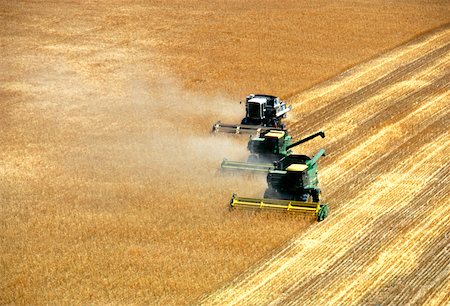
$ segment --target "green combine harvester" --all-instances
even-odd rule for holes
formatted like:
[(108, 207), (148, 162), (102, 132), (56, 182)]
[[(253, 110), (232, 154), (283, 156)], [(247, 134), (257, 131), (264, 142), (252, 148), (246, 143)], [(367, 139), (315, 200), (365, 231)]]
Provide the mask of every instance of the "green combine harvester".
[(243, 208), (266, 209), (314, 214), (318, 222), (322, 221), (328, 216), (328, 205), (321, 203), (319, 183), (317, 176), (317, 162), (320, 157), (325, 154), (325, 150), (321, 149), (312, 159), (305, 155), (291, 154), (286, 156), (274, 164), (274, 169), (269, 170), (267, 177), (268, 187), (264, 194), (264, 198), (249, 198), (239, 197), (233, 193), (230, 203), (231, 208)]
[(325, 137), (325, 132), (320, 131), (300, 140), (296, 142), (292, 143), (292, 138), (286, 130), (270, 130), (262, 132), (257, 136), (249, 140), (247, 147), (251, 154), (246, 162), (223, 160), (221, 165), (221, 169), (241, 170), (259, 172), (267, 172), (274, 169), (274, 162), (279, 160), (293, 153), (291, 149), (292, 148), (311, 140), (319, 136), (323, 138)]

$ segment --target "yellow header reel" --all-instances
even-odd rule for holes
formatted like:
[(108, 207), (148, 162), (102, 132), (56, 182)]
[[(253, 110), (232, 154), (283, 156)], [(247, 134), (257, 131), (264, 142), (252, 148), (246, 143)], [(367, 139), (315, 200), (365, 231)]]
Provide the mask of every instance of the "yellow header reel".
[(276, 199), (260, 198), (249, 198), (239, 197), (235, 194), (233, 194), (230, 201), (230, 206), (233, 208), (238, 208), (269, 209), (274, 210), (294, 212), (313, 214), (315, 214), (317, 221), (323, 221), (328, 215), (328, 205), (317, 202), (307, 202), (287, 200)]

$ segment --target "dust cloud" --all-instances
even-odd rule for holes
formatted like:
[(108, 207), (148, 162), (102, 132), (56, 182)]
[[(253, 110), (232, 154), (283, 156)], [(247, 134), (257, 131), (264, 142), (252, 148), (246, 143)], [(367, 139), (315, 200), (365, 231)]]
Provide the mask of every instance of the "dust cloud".
[[(185, 91), (173, 78), (159, 74), (156, 78), (150, 73), (140, 73), (135, 68), (118, 71), (110, 80), (99, 80), (61, 58), (39, 58), (39, 65), (16, 77), (20, 82), (3, 84), (2, 94), (8, 98), (7, 121), (2, 124), (1, 180), (0, 190), (4, 204), (1, 209), (4, 240), (1, 247), (10, 258), (2, 277), (11, 284), (19, 276), (33, 283), (25, 287), (18, 283), (5, 294), (23, 302), (58, 300), (58, 293), (40, 291), (43, 285), (52, 287), (70, 283), (68, 279), (82, 279), (79, 284), (64, 288), (65, 294), (92, 301), (92, 295), (79, 295), (81, 288), (94, 288), (96, 300), (101, 301), (106, 285), (101, 282), (115, 283), (119, 290), (107, 290), (117, 297), (128, 294), (128, 283), (139, 278), (143, 288), (138, 299), (151, 298), (172, 303), (172, 295), (187, 278), (203, 282), (190, 296), (195, 298), (211, 280), (228, 279), (248, 264), (245, 259), (252, 253), (264, 252), (271, 246), (273, 233), (284, 233), (289, 225), (297, 220), (241, 213), (229, 214), (228, 205), (231, 194), (235, 192), (251, 196), (260, 195), (265, 187), (265, 176), (220, 173), (220, 163), (223, 158), (246, 160), (246, 136), (216, 135), (211, 133), (212, 124), (219, 120), (236, 122), (244, 115), (243, 105), (226, 97), (208, 96)], [(34, 271), (51, 266), (50, 281), (36, 271), (23, 276), (21, 271)], [(272, 218), (275, 229), (265, 235), (255, 234), (267, 226), (267, 218)], [(231, 262), (238, 267), (225, 273), (219, 272)], [(205, 271), (204, 264), (212, 267)], [(127, 278), (131, 268), (134, 273)], [(246, 223), (252, 220), (250, 229)]]
[[(108, 123), (102, 135), (85, 135), (89, 146), (107, 150), (103, 156), (96, 156), (110, 162), (120, 169), (131, 167), (130, 176), (134, 177), (138, 175), (151, 181), (172, 185), (176, 182), (177, 189), (184, 187), (190, 189), (197, 185), (199, 194), (216, 178), (223, 158), (246, 159), (246, 137), (237, 137), (211, 134), (211, 126), (218, 118), (235, 122), (239, 121), (243, 114), (243, 106), (236, 102), (223, 97), (209, 97), (184, 91), (176, 81), (169, 77), (160, 77), (157, 81), (150, 82), (134, 77), (125, 88), (124, 98), (116, 102), (112, 96), (104, 104), (108, 104), (107, 108), (102, 107), (100, 115), (103, 124)], [(92, 153), (97, 150), (87, 150)], [(160, 191), (162, 186), (156, 188)]]

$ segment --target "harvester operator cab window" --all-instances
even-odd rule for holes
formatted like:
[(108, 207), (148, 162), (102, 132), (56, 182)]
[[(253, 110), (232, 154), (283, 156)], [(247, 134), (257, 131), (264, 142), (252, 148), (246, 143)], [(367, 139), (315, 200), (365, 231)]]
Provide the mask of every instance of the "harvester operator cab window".
[(280, 154), (280, 148), (283, 146), (285, 133), (284, 131), (271, 130), (271, 131), (266, 134), (265, 136), (265, 140), (270, 148), (272, 148), (272, 152), (276, 154)]
[(272, 153), (278, 154), (279, 153), (278, 142), (279, 140), (276, 138), (268, 137), (264, 140), (266, 140), (266, 144), (269, 149)]
[(308, 168), (306, 164), (292, 164), (286, 168), (287, 173), (287, 177), (290, 182), (294, 188), (303, 188), (304, 184), (307, 184), (307, 173), (306, 173)]
[(274, 107), (276, 108), (280, 105), (280, 101), (278, 97), (274, 99)]
[(255, 97), (250, 99), (249, 99), (247, 103), (248, 103), (247, 107), (248, 113), (248, 117), (255, 119), (262, 119), (264, 116), (264, 111), (266, 100), (261, 98)]

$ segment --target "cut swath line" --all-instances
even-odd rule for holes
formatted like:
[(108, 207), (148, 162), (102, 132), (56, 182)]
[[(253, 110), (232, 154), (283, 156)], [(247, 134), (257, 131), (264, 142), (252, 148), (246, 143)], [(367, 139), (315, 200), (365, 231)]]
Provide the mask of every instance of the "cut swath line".
[[(449, 154), (448, 149), (449, 145), (448, 132), (440, 135), (427, 135), (412, 155), (414, 148), (408, 147), (409, 155), (402, 155), (395, 166), (386, 166), (389, 170), (369, 184), (350, 201), (341, 206), (326, 223), (313, 225), (304, 233), (292, 241), (266, 262), (253, 268), (224, 288), (210, 295), (203, 302), (209, 304), (214, 303), (239, 304), (243, 303), (254, 304), (286, 302), (286, 298), (295, 304), (301, 301), (319, 301), (312, 296), (319, 291), (323, 293), (323, 302), (327, 303), (326, 292), (334, 292), (336, 301), (348, 301), (356, 293), (348, 288), (340, 290), (334, 277), (345, 267), (338, 265), (348, 251), (353, 248), (359, 252), (378, 252), (373, 245), (363, 239), (369, 230), (384, 216), (395, 215), (403, 210), (417, 195), (417, 191), (424, 187), (430, 177), (440, 169), (442, 160)], [(411, 108), (411, 113), (402, 114), (399, 119), (367, 134), (358, 136), (358, 145), (347, 152), (334, 163), (330, 164), (321, 175), (328, 184), (337, 187), (338, 180), (332, 178), (337, 172), (341, 178), (352, 178), (352, 172), (364, 166), (377, 164), (384, 155), (388, 156), (407, 140), (402, 139), (406, 133), (411, 138), (431, 124), (433, 128), (426, 131), (440, 131), (439, 124), (448, 113), (448, 89), (439, 85), (433, 93), (431, 85), (438, 81), (440, 76), (446, 76), (448, 49), (427, 58), (423, 54), (430, 54), (440, 46), (448, 44), (450, 29), (447, 28), (423, 39), (416, 43), (409, 44), (368, 63), (358, 66), (352, 73), (361, 69), (359, 74), (335, 80), (335, 93), (352, 91), (373, 80), (377, 80), (395, 70), (397, 65), (412, 62), (418, 63), (405, 72), (407, 76), (401, 71), (395, 77), (384, 80), (375, 90), (361, 91), (368, 104), (349, 106), (356, 124), (360, 124), (369, 117), (367, 109), (369, 105), (375, 107), (377, 114), (382, 112), (399, 98), (409, 99), (410, 93), (420, 93), (411, 97), (415, 104), (406, 103)], [(367, 267), (391, 277), (395, 274), (395, 269), (385, 271), (383, 265), (373, 260), (363, 261), (364, 265), (360, 268), (352, 264), (351, 269), (361, 269)], [(442, 231), (443, 223), (436, 222), (435, 217), (412, 224), (405, 223), (409, 227), (420, 229), (427, 225)], [(394, 236), (390, 236), (390, 243), (382, 248), (388, 251), (397, 246), (401, 241)], [(330, 98), (334, 95), (311, 97), (318, 86), (300, 95), (310, 95), (309, 103), (313, 103), (313, 99)], [(408, 238), (407, 243), (421, 249), (426, 248), (427, 244), (418, 244), (411, 240), (414, 235)], [(309, 282), (314, 285), (309, 289), (303, 290), (301, 296), (294, 292)], [(421, 128), (410, 133), (416, 122), (421, 122)], [(424, 210), (420, 207), (416, 207), (411, 209), (419, 215)], [(352, 278), (353, 283), (365, 275), (360, 273)], [(382, 239), (385, 235), (382, 231), (373, 234)], [(438, 300), (443, 300), (442, 295), (431, 294)], [(400, 295), (399, 300), (404, 302), (407, 297)], [(341, 119), (351, 117), (343, 112)], [(388, 57), (394, 54), (396, 58), (389, 61)], [(354, 130), (349, 129), (348, 135), (355, 134)], [(408, 253), (409, 258), (414, 258), (414, 253)], [(389, 62), (388, 66), (383, 66), (383, 62)], [(374, 63), (378, 63), (379, 67), (373, 67)], [(431, 89), (420, 92), (426, 87)], [(364, 73), (364, 68), (371, 72)], [(346, 127), (343, 125), (335, 129)], [(425, 59), (419, 62), (418, 58)]]
[(410, 78), (414, 78), (415, 75), (440, 58), (449, 53), (450, 45), (446, 45), (439, 49), (433, 50), (426, 54), (406, 64), (402, 65), (395, 70), (386, 75), (379, 78), (372, 82), (368, 82), (362, 87), (355, 91), (348, 89), (349, 95), (341, 96), (336, 99), (321, 101), (327, 105), (317, 104), (313, 109), (308, 112), (304, 109), (298, 123), (290, 125), (291, 134), (295, 134), (296, 131), (307, 126), (306, 131), (318, 129), (326, 122), (334, 122), (338, 116), (347, 112), (356, 105), (361, 103), (367, 99), (367, 97), (373, 96), (383, 91), (383, 89), (391, 84)]
[(449, 66), (450, 60), (450, 52), (446, 57), (440, 58), (437, 64), (422, 71), (413, 77), (415, 79), (403, 80), (386, 87), (383, 91), (373, 96), (361, 103), (356, 105), (347, 112), (337, 118), (331, 123), (326, 124), (323, 128), (329, 135), (333, 135), (335, 141), (342, 139), (353, 133), (355, 129), (359, 127), (361, 123), (373, 118), (378, 113), (383, 111), (394, 102), (404, 98), (413, 93), (415, 93), (428, 86), (433, 82), (429, 80), (430, 76), (437, 78), (445, 75), (445, 70), (440, 68)]
[[(323, 226), (316, 229), (316, 231), (310, 230), (301, 239), (316, 239), (320, 242), (317, 247), (309, 255), (306, 248), (298, 248), (294, 256), (276, 272), (285, 275), (290, 275), (292, 279), (300, 279), (304, 282), (306, 277), (318, 276), (317, 267), (322, 267), (323, 270), (340, 259), (342, 255), (346, 253), (347, 249), (337, 247), (339, 240), (343, 243), (346, 241), (356, 241), (366, 233), (376, 219), (365, 217), (371, 211), (366, 207), (373, 207), (371, 213), (375, 216), (382, 215), (382, 212), (387, 212), (392, 209), (400, 209), (401, 205), (414, 197), (414, 194), (404, 194), (403, 198), (399, 198), (397, 207), (387, 209), (380, 206), (372, 206), (378, 202), (387, 202), (382, 200), (384, 195), (392, 192), (392, 186), (396, 186), (401, 182), (402, 178), (407, 179), (411, 174), (420, 169), (422, 165), (430, 160), (446, 148), (444, 146), (440, 146), (435, 143), (431, 143), (422, 150), (421, 154), (415, 157), (424, 157), (421, 162), (416, 164), (408, 171), (402, 170), (404, 167), (401, 165), (397, 167), (399, 172), (405, 171), (401, 175), (388, 182), (381, 182), (379, 181), (374, 183), (377, 189), (376, 197), (374, 199), (372, 190), (370, 188), (362, 195), (352, 203), (344, 210), (353, 210), (344, 218), (336, 219), (334, 226), (328, 223)], [(300, 268), (299, 259), (301, 263), (301, 271), (309, 270), (309, 275), (298, 276), (293, 276), (299, 273), (296, 268)], [(318, 263), (313, 254), (322, 254), (322, 260)], [(295, 282), (289, 281), (289, 288), (296, 288)], [(331, 254), (331, 257), (324, 258), (323, 254)], [(281, 286), (287, 286), (285, 281), (278, 284)], [(384, 191), (379, 190), (381, 185), (385, 185)], [(355, 228), (362, 227), (356, 233)], [(369, 197), (370, 201), (363, 201)], [(355, 208), (360, 211), (355, 213)], [(254, 297), (249, 297), (250, 302)], [(346, 229), (352, 228), (351, 232)], [(261, 292), (262, 298), (265, 294)], [(273, 286), (270, 290), (274, 290)]]
[[(348, 266), (347, 268), (354, 273), (346, 278), (347, 283), (351, 278), (351, 283), (344, 286), (335, 286), (331, 285), (327, 287), (327, 291), (318, 295), (329, 302), (336, 303), (343, 303), (345, 298), (349, 302), (353, 298), (352, 294), (356, 291), (360, 294), (367, 292), (373, 291), (384, 283), (388, 282), (394, 275), (398, 275), (400, 271), (410, 268), (417, 259), (421, 250), (425, 247), (430, 239), (438, 234), (432, 231), (428, 232), (422, 232), (418, 229), (429, 227), (430, 224), (437, 225), (444, 225), (448, 220), (442, 215), (442, 207), (425, 205), (419, 205), (422, 203), (413, 203), (411, 209), (407, 203), (406, 208), (389, 220), (391, 224), (395, 222), (394, 228), (409, 226), (407, 233), (403, 235), (397, 235), (393, 232), (393, 239), (381, 242), (378, 251), (380, 258), (367, 265), (362, 268), (358, 266)], [(408, 245), (408, 249), (402, 247), (405, 239), (413, 242)], [(405, 219), (406, 215), (410, 218), (414, 217), (418, 222)], [(381, 231), (390, 229), (387, 224)], [(369, 256), (371, 255), (370, 248), (366, 252)], [(330, 290), (331, 287), (337, 287), (334, 291)], [(418, 238), (424, 235), (428, 239)], [(421, 190), (416, 190), (416, 194), (421, 193)], [(402, 250), (402, 254), (398, 254), (398, 250)], [(436, 193), (433, 198), (438, 199)], [(426, 183), (422, 185), (426, 189)], [(443, 169), (439, 169), (435, 172), (438, 172)]]
[[(448, 93), (444, 93), (434, 99), (430, 99), (409, 115), (396, 123), (386, 127), (379, 131), (374, 135), (372, 135), (366, 140), (344, 157), (340, 158), (339, 161), (326, 168), (322, 173), (322, 177), (331, 184), (338, 179), (347, 173), (352, 171), (355, 166), (371, 156), (375, 152), (382, 150), (385, 145), (390, 143), (393, 139), (402, 137), (407, 129), (417, 121), (429, 114), (435, 114), (432, 112), (441, 112), (443, 108), (445, 109), (447, 102)], [(357, 160), (357, 163), (352, 163), (351, 160)]]
[[(412, 42), (411, 44), (397, 48), (373, 60), (359, 65), (341, 74), (346, 76), (339, 80), (339, 76), (299, 94), (289, 99), (295, 105), (295, 109), (301, 109), (311, 102), (318, 100), (323, 101), (349, 92), (349, 90), (354, 91), (359, 89), (365, 84), (373, 82), (377, 79), (387, 75), (398, 67), (398, 63), (404, 63), (417, 58), (417, 54), (423, 54), (425, 50), (429, 51), (448, 43), (450, 32), (449, 27), (432, 34), (423, 41), (417, 42)], [(333, 95), (327, 97), (331, 92)]]
[[(265, 273), (254, 275), (254, 279), (250, 279), (246, 282), (241, 284), (231, 292), (225, 292), (232, 294), (232, 299), (226, 302), (232, 304), (236, 304), (243, 300), (249, 301), (262, 302), (267, 298), (266, 293), (273, 292), (276, 288), (280, 292), (291, 286), (295, 287), (295, 283), (291, 281), (285, 281), (283, 277), (279, 277), (275, 284), (268, 284), (273, 279), (279, 275), (289, 275), (293, 277), (297, 272), (293, 273), (299, 265), (299, 258), (306, 260), (306, 266), (302, 264), (303, 270), (308, 270), (310, 275), (315, 273), (315, 267), (325, 267), (331, 263), (339, 259), (346, 249), (342, 248), (340, 253), (337, 248), (326, 246), (338, 237), (343, 240), (354, 241), (356, 237), (355, 232), (349, 233), (345, 224), (348, 223), (352, 225), (354, 230), (357, 215), (361, 217), (361, 213), (353, 213), (347, 215), (346, 219), (334, 219), (334, 222), (323, 223), (323, 226), (316, 226), (309, 229), (301, 238), (318, 241), (318, 245), (321, 246), (321, 250), (314, 251), (324, 254), (324, 249), (328, 249), (327, 253), (334, 254), (331, 258), (322, 258), (321, 263), (316, 260), (307, 261), (307, 255), (310, 250), (307, 245), (297, 244), (295, 250), (291, 250), (291, 256), (272, 261), (266, 265)], [(409, 170), (404, 172), (402, 176), (386, 184), (386, 192), (390, 191), (389, 186), (395, 185), (400, 182), (402, 178), (405, 179), (424, 164), (440, 152), (437, 148), (434, 142), (422, 150), (421, 154), (417, 157), (424, 157)], [(361, 207), (361, 201), (365, 205), (370, 205), (378, 201), (381, 196), (379, 191), (376, 197), (372, 197), (370, 201), (367, 201), (368, 195), (363, 195), (352, 203), (349, 203), (348, 211), (354, 207)], [(359, 224), (362, 228), (358, 231), (360, 236), (365, 232), (364, 228), (370, 228), (371, 224), (368, 220)], [(374, 211), (374, 215), (379, 215), (386, 209), (382, 208)], [(409, 157), (406, 164), (410, 164), (415, 157)], [(258, 292), (256, 296), (252, 294), (257, 290), (263, 292)], [(402, 171), (403, 166), (399, 165), (399, 171)], [(365, 218), (366, 211), (363, 211), (364, 217)], [(257, 299), (258, 295), (262, 300)], [(370, 190), (366, 192), (370, 195)], [(377, 181), (375, 185), (380, 184)], [(307, 276), (303, 274), (303, 278)]]

